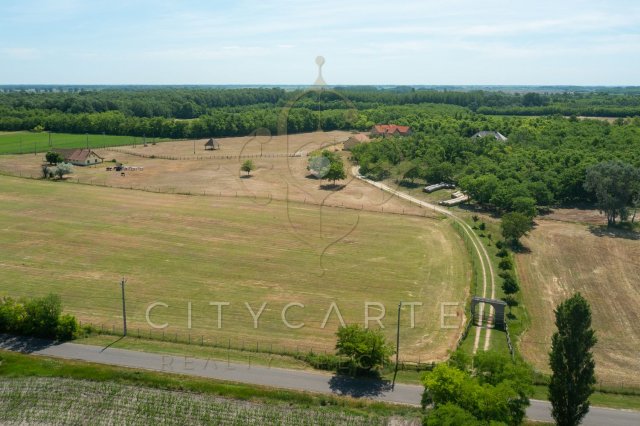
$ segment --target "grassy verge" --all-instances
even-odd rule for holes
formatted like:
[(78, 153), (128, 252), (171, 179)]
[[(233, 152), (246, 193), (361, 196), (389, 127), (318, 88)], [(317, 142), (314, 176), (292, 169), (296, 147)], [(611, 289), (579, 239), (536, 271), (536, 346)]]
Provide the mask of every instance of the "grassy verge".
[[(292, 356), (278, 355), (258, 352), (194, 345), (182, 343), (166, 342), (133, 337), (121, 338), (109, 335), (94, 335), (74, 341), (76, 343), (140, 351), (145, 352), (171, 355), (188, 356), (193, 358), (212, 359), (224, 361), (282, 368), (305, 370), (314, 370), (309, 364)], [(396, 381), (400, 383), (419, 384), (423, 372), (412, 370), (399, 370)], [(394, 366), (390, 366), (382, 372), (382, 379), (391, 380), (394, 374)]]
[(249, 351), (245, 351), (192, 344), (168, 342), (132, 337), (126, 337), (122, 338), (110, 335), (93, 335), (86, 338), (82, 338), (75, 341), (76, 343), (131, 350), (172, 355), (187, 356), (195, 358), (212, 359), (274, 367), (296, 369), (311, 369), (311, 367), (303, 361), (288, 356)]
[(406, 416), (420, 416), (420, 410), (413, 407), (395, 405), (377, 402), (285, 390), (185, 376), (136, 370), (127, 368), (20, 354), (0, 350), (0, 377), (7, 378), (34, 377), (48, 377), (87, 380), (98, 382), (109, 382), (167, 390), (192, 392), (220, 396), (240, 400), (268, 403), (284, 403), (293, 404), (303, 407), (331, 407), (356, 414), (375, 414), (385, 416), (395, 415)]
[[(596, 406), (619, 409), (625, 409), (640, 410), (640, 395), (632, 395), (603, 392), (595, 392), (590, 399), (591, 405)], [(543, 385), (535, 385), (532, 399), (547, 400), (547, 386)]]

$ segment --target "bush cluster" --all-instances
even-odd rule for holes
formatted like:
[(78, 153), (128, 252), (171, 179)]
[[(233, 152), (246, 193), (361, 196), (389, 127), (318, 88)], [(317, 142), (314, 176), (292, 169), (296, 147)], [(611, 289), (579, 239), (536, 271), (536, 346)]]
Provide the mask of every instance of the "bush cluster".
[(59, 296), (51, 294), (41, 298), (23, 299), (17, 300), (7, 297), (0, 299), (0, 332), (14, 334), (61, 340), (70, 340), (78, 334), (80, 327), (75, 317), (67, 314), (62, 314), (62, 304)]

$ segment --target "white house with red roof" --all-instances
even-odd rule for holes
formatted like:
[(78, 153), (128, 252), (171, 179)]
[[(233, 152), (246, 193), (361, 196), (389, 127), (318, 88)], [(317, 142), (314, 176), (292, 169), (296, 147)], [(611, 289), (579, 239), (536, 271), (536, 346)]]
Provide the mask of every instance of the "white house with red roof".
[(84, 166), (101, 163), (103, 162), (103, 158), (90, 149), (54, 149), (51, 151), (59, 153), (63, 157), (65, 162), (80, 166)]

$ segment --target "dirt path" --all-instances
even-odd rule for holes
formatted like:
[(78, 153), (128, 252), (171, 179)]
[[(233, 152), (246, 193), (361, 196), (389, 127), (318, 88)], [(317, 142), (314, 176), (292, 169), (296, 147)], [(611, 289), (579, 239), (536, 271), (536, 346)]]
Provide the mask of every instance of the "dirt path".
[[(482, 271), (483, 287), (482, 296), (487, 298), (488, 282), (491, 281), (490, 297), (495, 299), (495, 276), (489, 255), (482, 243), (469, 225), (456, 215), (449, 210), (443, 207), (420, 200), (403, 192), (392, 188), (382, 183), (373, 181), (360, 175), (358, 165), (351, 168), (351, 172), (356, 178), (407, 201), (432, 210), (450, 217), (458, 223), (469, 237), (480, 260)], [(480, 344), (482, 328), (482, 321), (484, 310), (484, 304), (480, 304), (480, 308), (479, 317), (480, 317), (474, 341), (473, 352), (476, 353)], [(490, 348), (490, 343), (491, 329), (486, 327), (485, 339), (483, 347), (486, 352)]]

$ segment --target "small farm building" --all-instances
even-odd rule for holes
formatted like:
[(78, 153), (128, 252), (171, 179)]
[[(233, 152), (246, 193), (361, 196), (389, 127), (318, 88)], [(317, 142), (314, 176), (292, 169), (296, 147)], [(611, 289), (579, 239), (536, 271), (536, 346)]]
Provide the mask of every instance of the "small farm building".
[(216, 150), (220, 149), (220, 145), (218, 141), (212, 138), (210, 138), (205, 144), (205, 150)]
[(81, 166), (85, 166), (95, 164), (102, 163), (104, 159), (90, 149), (55, 149), (51, 151), (58, 153), (63, 157), (65, 162), (70, 163), (74, 165)]

